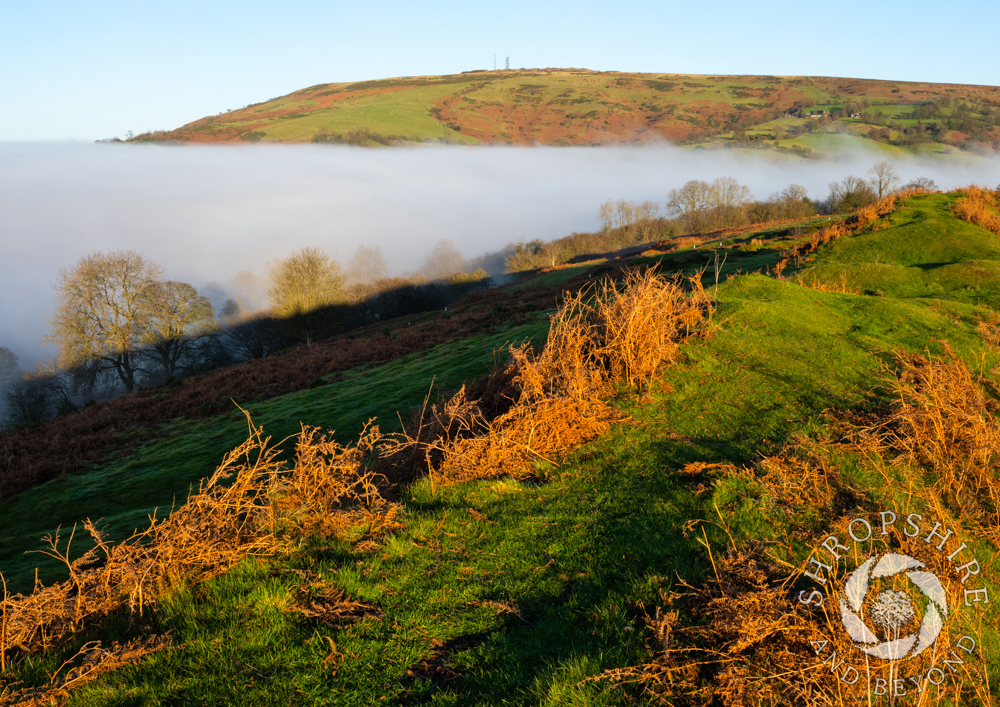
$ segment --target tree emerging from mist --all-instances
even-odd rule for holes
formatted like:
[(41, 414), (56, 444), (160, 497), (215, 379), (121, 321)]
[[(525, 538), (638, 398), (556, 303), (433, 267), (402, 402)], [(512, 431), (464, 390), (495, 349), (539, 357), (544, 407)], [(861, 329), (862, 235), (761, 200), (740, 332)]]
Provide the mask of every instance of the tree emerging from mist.
[(247, 315), (260, 311), (265, 308), (267, 284), (264, 279), (249, 271), (244, 270), (239, 272), (231, 278), (229, 288), (235, 296), (234, 301), (240, 315)]
[(689, 233), (741, 225), (745, 222), (746, 211), (752, 200), (750, 189), (731, 177), (720, 177), (710, 183), (699, 180), (690, 180), (678, 189), (673, 189), (668, 193), (666, 205), (668, 213), (678, 217), (684, 224)]
[(870, 186), (875, 192), (878, 199), (880, 200), (889, 195), (899, 184), (901, 180), (898, 172), (893, 164), (886, 160), (880, 160), (873, 165), (868, 171), (869, 181)]
[(374, 246), (360, 245), (356, 250), (349, 263), (346, 274), (349, 285), (349, 300), (356, 302), (363, 301), (379, 293), (379, 287), (377, 283), (386, 279), (388, 274), (388, 269), (385, 258), (380, 248)]
[(878, 194), (869, 182), (856, 176), (848, 176), (839, 182), (833, 182), (829, 184), (830, 192), (824, 206), (829, 213), (849, 213), (868, 205), (873, 204), (879, 200)]
[(58, 345), (59, 364), (68, 369), (91, 365), (97, 372), (109, 370), (114, 372), (128, 393), (133, 392), (140, 367), (138, 356), (143, 340), (144, 326), (153, 318), (148, 293), (157, 283), (162, 271), (134, 250), (92, 254), (82, 259), (72, 268), (61, 273), (57, 285), (57, 304), (48, 339)]
[(153, 282), (146, 290), (146, 311), (140, 325), (142, 330), (141, 342), (144, 346), (142, 356), (158, 367), (164, 383), (174, 380), (183, 360), (191, 357), (201, 342), (201, 338), (214, 330), (216, 326), (213, 308), (207, 298), (198, 294), (195, 288), (187, 283), (171, 281)]
[(274, 315), (282, 319), (293, 334), (310, 345), (321, 327), (322, 310), (345, 302), (345, 292), (346, 278), (339, 264), (331, 257), (317, 247), (304, 247), (275, 265), (271, 273), (271, 287), (268, 293)]
[(443, 239), (436, 242), (431, 252), (426, 258), (422, 273), (432, 280), (446, 279), (463, 272), (467, 264), (466, 260), (452, 240)]
[(388, 271), (386, 260), (380, 248), (373, 246), (359, 245), (348, 264), (347, 273), (348, 280), (353, 283), (372, 283), (380, 279), (387, 277)]
[(602, 222), (602, 230), (614, 230), (624, 228), (657, 218), (660, 212), (660, 208), (658, 204), (648, 201), (639, 204), (621, 199), (607, 201), (601, 204), (598, 214)]

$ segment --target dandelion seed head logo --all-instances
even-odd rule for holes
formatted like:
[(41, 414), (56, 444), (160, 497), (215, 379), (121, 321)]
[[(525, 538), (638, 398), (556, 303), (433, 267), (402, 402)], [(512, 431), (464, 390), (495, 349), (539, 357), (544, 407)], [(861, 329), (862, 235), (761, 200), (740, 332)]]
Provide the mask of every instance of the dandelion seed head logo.
[[(868, 655), (887, 660), (897, 660), (916, 657), (934, 643), (948, 614), (947, 598), (941, 582), (933, 573), (926, 571), (923, 563), (909, 556), (895, 553), (888, 553), (867, 560), (850, 575), (840, 599), (841, 617), (845, 628), (852, 639)], [(927, 599), (918, 628), (913, 630), (920, 612), (910, 595), (903, 591), (877, 588), (878, 582), (894, 578), (905, 578), (911, 586)], [(878, 635), (864, 619), (865, 610), (882, 635)]]
[[(977, 654), (978, 637), (961, 631), (962, 622), (955, 622), (957, 615), (976, 605), (981, 609), (990, 603), (990, 591), (973, 548), (940, 522), (916, 513), (900, 514), (887, 508), (876, 516), (852, 518), (841, 533), (829, 534), (813, 550), (801, 575), (813, 583), (796, 594), (799, 605), (820, 611), (823, 617), (836, 617), (838, 607), (841, 621), (809, 642), (819, 662), (845, 686), (862, 685), (871, 706), (873, 699), (886, 698), (894, 705), (901, 698), (918, 696), (922, 705), (924, 692), (950, 681), (958, 686), (969, 674), (968, 662)], [(823, 608), (829, 598), (832, 612)], [(864, 556), (861, 566), (854, 564)]]
[(908, 595), (903, 592), (885, 590), (879, 594), (872, 612), (873, 620), (885, 630), (898, 632), (901, 627), (913, 619), (915, 615), (913, 605)]

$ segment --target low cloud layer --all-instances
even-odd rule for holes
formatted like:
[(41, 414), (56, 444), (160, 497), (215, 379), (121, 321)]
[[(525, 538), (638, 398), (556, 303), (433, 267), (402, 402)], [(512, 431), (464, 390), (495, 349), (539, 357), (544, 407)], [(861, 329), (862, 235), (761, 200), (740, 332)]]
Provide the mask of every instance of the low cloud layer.
[[(54, 285), (61, 269), (71, 267), (82, 257), (97, 250), (134, 249), (163, 267), (168, 278), (187, 281), (204, 290), (210, 283), (225, 284), (244, 269), (263, 276), (269, 262), (306, 245), (320, 246), (345, 263), (360, 243), (381, 247), (393, 274), (419, 270), (436, 240), (451, 239), (470, 258), (520, 240), (547, 239), (599, 227), (597, 208), (607, 198), (663, 202), (667, 192), (689, 180), (731, 175), (750, 187), (756, 198), (763, 198), (793, 182), (804, 185), (815, 199), (826, 197), (829, 183), (851, 174), (859, 176), (880, 156), (858, 149), (835, 161), (782, 160), (771, 156), (661, 146), (634, 148), (470, 148), (426, 147), (374, 150), (329, 146), (193, 146), (0, 143), (0, 344), (12, 348), (26, 368), (55, 349), (39, 345), (54, 307)], [(1000, 160), (966, 157), (948, 160), (907, 160), (896, 163), (904, 181), (929, 176), (945, 189), (974, 181), (992, 186), (1000, 182)]]

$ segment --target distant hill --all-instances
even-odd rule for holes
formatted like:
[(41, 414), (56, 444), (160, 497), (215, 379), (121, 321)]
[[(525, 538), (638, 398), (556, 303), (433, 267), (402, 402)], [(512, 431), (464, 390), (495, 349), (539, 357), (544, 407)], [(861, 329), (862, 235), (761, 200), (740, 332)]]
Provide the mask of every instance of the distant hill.
[(915, 151), (947, 151), (963, 147), (996, 148), (1000, 143), (1000, 87), (815, 77), (713, 76), (600, 72), (581, 69), (533, 69), (467, 72), (455, 75), (394, 78), (351, 83), (323, 84), (193, 122), (176, 129), (142, 134), (129, 141), (236, 142), (324, 142), (370, 145), (433, 141), (454, 143), (576, 145), (629, 143), (665, 140), (676, 142), (712, 142), (731, 146), (776, 148), (805, 156), (835, 148), (838, 135), (851, 135)]

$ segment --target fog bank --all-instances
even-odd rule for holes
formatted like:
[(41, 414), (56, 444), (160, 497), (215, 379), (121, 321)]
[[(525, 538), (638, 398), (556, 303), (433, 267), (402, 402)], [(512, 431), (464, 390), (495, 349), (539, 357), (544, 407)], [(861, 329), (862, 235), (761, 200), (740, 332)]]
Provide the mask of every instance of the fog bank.
[[(422, 147), (374, 150), (334, 146), (186, 146), (49, 143), (0, 143), (0, 344), (14, 350), (25, 368), (55, 349), (39, 346), (54, 306), (54, 285), (60, 271), (95, 250), (134, 249), (163, 267), (167, 278), (189, 282), (202, 290), (211, 283), (225, 284), (243, 269), (263, 276), (269, 262), (306, 245), (321, 246), (345, 264), (360, 243), (381, 247), (393, 273), (419, 270), (436, 240), (451, 239), (468, 259), (515, 241), (552, 238), (600, 227), (596, 209), (606, 199), (665, 202), (665, 194), (688, 180), (735, 176), (760, 200), (791, 183), (803, 184), (814, 199), (826, 198), (829, 183), (851, 174), (861, 176), (879, 156), (859, 149), (839, 160), (803, 161), (758, 154), (653, 146), (621, 148), (514, 148)], [(993, 186), (1000, 182), (1000, 161), (971, 157), (959, 160), (899, 160), (897, 166), (905, 182), (917, 177), (932, 177), (942, 189), (975, 182)]]

